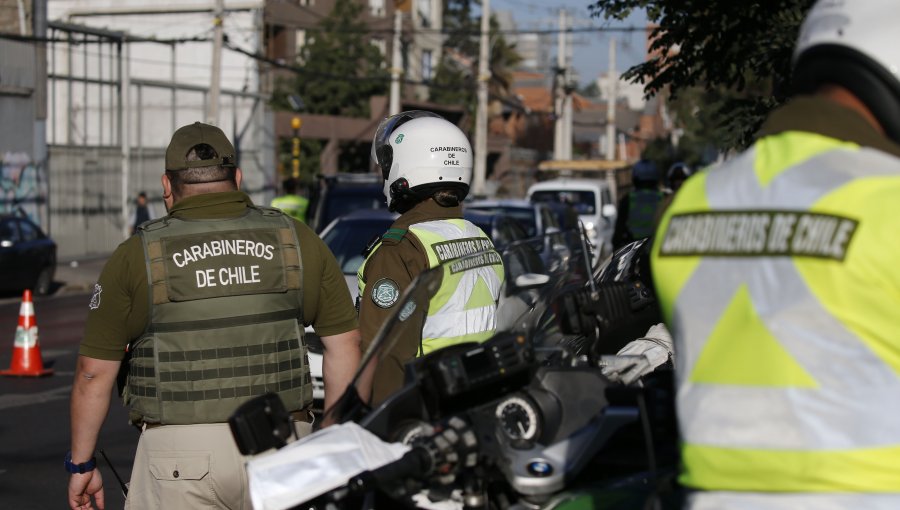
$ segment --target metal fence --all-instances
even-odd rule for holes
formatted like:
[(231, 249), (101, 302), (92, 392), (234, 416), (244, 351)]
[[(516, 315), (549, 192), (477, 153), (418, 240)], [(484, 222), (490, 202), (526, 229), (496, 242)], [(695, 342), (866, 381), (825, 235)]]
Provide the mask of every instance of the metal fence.
[[(159, 45), (163, 43), (133, 38), (124, 33), (51, 22), (48, 31), (48, 112), (47, 126), (48, 162), (46, 166), (48, 187), (49, 221), (45, 226), (59, 246), (60, 258), (73, 258), (110, 253), (128, 234), (136, 195), (144, 190), (157, 214), (163, 214), (160, 179), (164, 169), (164, 151), (173, 131), (182, 125), (204, 119), (209, 93), (208, 88), (177, 82), (173, 42), (171, 76), (158, 79), (136, 79), (131, 76), (132, 50), (140, 45)], [(249, 192), (255, 201), (265, 203), (274, 193), (275, 168), (274, 163), (275, 145), (272, 118), (263, 95), (249, 91), (220, 90), (219, 126), (235, 144), (244, 177), (243, 189)]]

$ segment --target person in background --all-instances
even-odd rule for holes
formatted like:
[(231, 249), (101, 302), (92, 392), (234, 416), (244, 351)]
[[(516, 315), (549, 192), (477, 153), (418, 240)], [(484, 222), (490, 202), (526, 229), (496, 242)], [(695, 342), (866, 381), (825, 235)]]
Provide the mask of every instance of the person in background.
[(284, 193), (282, 196), (277, 197), (272, 200), (270, 205), (281, 210), (290, 216), (302, 222), (306, 223), (306, 217), (309, 204), (309, 200), (301, 193), (297, 180), (291, 178), (283, 181), (282, 185)]
[(134, 235), (137, 231), (138, 226), (145, 222), (156, 218), (157, 216), (153, 205), (148, 202), (146, 193), (142, 190), (137, 196), (135, 203), (135, 209), (130, 222), (131, 226), (131, 235)]
[(641, 159), (632, 167), (632, 177), (633, 189), (620, 199), (618, 206), (618, 213), (613, 235), (613, 249), (616, 250), (633, 241), (651, 236), (655, 226), (654, 219), (659, 204), (663, 198), (663, 194), (659, 189), (659, 175), (657, 167), (651, 160)]
[(792, 99), (769, 115), (755, 143), (746, 151), (688, 179), (663, 217), (652, 250), (652, 273), (663, 315), (675, 341), (675, 369), (682, 466), (680, 483), (688, 489), (687, 509), (773, 509), (884, 510), (900, 508), (900, 228), (900, 13), (894, 0), (819, 0), (805, 16), (793, 54)]
[(683, 184), (693, 173), (692, 169), (685, 163), (678, 162), (671, 165), (666, 175), (667, 186), (669, 187), (663, 190), (664, 196), (659, 204), (655, 215), (654, 228), (659, 225), (659, 221), (667, 208), (668, 208), (677, 192)]
[(69, 474), (68, 502), (71, 509), (91, 508), (91, 499), (103, 508), (103, 480), (93, 455), (126, 350), (130, 355), (123, 395), (131, 423), (141, 429), (126, 501), (126, 509), (199, 508), (251, 509), (245, 464), (226, 421), (243, 402), (269, 392), (276, 393), (292, 416), (298, 435), (310, 431), (312, 390), (303, 325), (311, 324), (324, 345), (325, 405), (342, 395), (360, 361), (359, 338), (356, 314), (342, 273), (330, 250), (310, 228), (275, 209), (257, 207), (241, 189), (242, 173), (236, 165), (234, 147), (219, 128), (198, 122), (176, 130), (166, 151), (162, 188), (168, 216), (145, 223), (110, 256), (95, 286), (77, 362), (71, 396), (71, 448), (64, 461)]

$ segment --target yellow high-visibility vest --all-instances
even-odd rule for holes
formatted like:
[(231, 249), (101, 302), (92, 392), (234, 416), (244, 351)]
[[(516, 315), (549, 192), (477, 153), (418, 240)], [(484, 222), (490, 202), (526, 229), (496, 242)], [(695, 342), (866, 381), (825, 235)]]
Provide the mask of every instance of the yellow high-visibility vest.
[(878, 498), (878, 505), (900, 504), (900, 226), (900, 160), (886, 153), (812, 133), (791, 131), (761, 139), (748, 151), (721, 166), (696, 174), (685, 183), (662, 219), (652, 251), (653, 274), (664, 316), (676, 341), (677, 402), (684, 468), (680, 482), (689, 487), (711, 491), (845, 493)]

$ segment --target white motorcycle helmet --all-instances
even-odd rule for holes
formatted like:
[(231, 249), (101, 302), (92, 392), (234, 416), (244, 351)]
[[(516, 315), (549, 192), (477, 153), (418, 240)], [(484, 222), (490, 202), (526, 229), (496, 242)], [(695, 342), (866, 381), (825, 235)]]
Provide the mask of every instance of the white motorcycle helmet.
[(866, 105), (891, 139), (900, 144), (900, 30), (897, 25), (898, 18), (896, 14), (898, 7), (896, 0), (819, 0), (811, 9), (803, 22), (793, 56), (793, 90), (801, 94), (811, 93), (824, 84), (835, 84), (848, 89)]
[(471, 146), (467, 137), (458, 127), (436, 114), (426, 111), (414, 110), (400, 113), (384, 119), (377, 129), (373, 140), (371, 157), (384, 178), (383, 192), (388, 202), (390, 210), (403, 212), (440, 189), (457, 189), (461, 201), (468, 192), (472, 176), (473, 163)]

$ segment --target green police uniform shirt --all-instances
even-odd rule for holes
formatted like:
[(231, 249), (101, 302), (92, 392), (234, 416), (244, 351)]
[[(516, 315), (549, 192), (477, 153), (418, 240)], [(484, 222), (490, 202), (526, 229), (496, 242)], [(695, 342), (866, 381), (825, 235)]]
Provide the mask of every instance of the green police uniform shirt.
[[(97, 359), (120, 360), (124, 358), (126, 345), (144, 332), (149, 320), (147, 273), (140, 236), (133, 236), (118, 246), (104, 267), (91, 297), (84, 337), (78, 354)], [(304, 325), (312, 325), (319, 337), (341, 334), (357, 328), (356, 314), (342, 273), (332, 253), (316, 234), (305, 224), (294, 221), (303, 263), (303, 301)], [(173, 206), (169, 215), (185, 219), (213, 219), (238, 217), (252, 204), (251, 199), (244, 192), (234, 191), (193, 196), (180, 201)]]
[[(364, 293), (360, 298), (360, 330), (365, 350), (383, 323), (394, 313), (399, 297), (417, 275), (428, 269), (428, 258), (426, 248), (413, 236), (383, 237), (381, 244), (366, 262), (363, 277), (366, 285)], [(380, 359), (374, 382), (374, 401), (378, 402), (402, 385), (404, 363), (416, 357), (422, 334), (415, 334), (417, 328), (408, 328), (409, 335), (398, 339), (392, 350), (385, 359)], [(442, 207), (431, 199), (420, 203), (397, 219), (391, 227), (392, 232), (406, 232), (410, 225), (429, 221), (462, 218), (462, 206)]]

